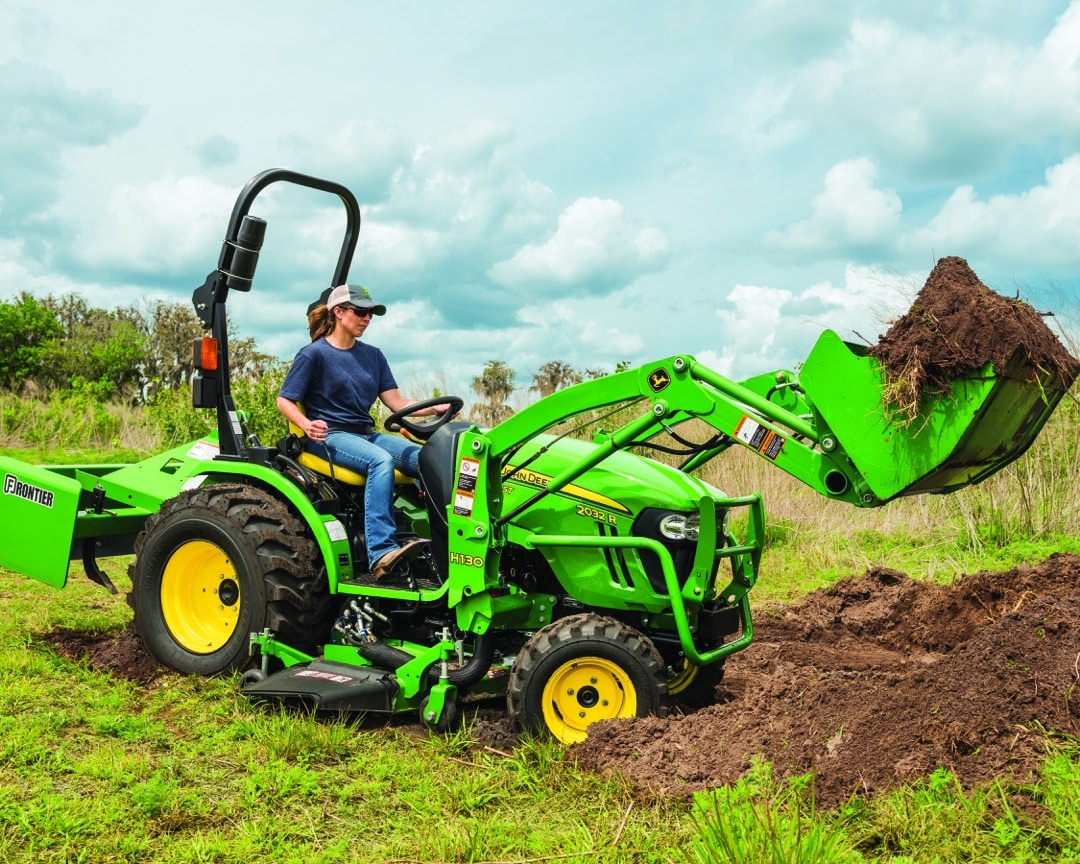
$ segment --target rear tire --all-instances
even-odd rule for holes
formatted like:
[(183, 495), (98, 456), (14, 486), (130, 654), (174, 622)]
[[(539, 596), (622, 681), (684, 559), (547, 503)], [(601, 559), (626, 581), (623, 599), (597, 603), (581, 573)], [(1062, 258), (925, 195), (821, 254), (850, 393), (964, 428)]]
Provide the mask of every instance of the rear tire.
[(185, 492), (165, 502), (157, 513), (150, 516), (135, 543), (135, 561), (129, 569), (136, 630), (149, 652), (161, 663), (183, 674), (211, 675), (245, 668), (250, 662), (250, 634), (268, 628), (284, 643), (313, 655), (317, 641), (327, 639), (334, 614), (325, 567), (308, 526), (269, 492), (246, 484), (218, 484)]
[(520, 651), (512, 668), (507, 696), (509, 716), (525, 729), (544, 732), (569, 745), (586, 739), (588, 726), (597, 720), (667, 714), (667, 688), (664, 662), (651, 640), (632, 628), (611, 618), (592, 614), (581, 614), (560, 619), (537, 632)]

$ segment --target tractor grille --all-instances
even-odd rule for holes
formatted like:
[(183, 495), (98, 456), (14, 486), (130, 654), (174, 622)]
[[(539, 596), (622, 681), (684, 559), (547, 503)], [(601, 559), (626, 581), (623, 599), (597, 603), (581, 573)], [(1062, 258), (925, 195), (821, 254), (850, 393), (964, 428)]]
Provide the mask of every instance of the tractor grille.
[[(691, 570), (698, 542), (689, 539), (677, 540), (664, 536), (660, 528), (661, 522), (664, 518), (672, 515), (672, 510), (650, 509), (643, 510), (635, 521), (633, 528), (633, 535), (653, 539), (664, 545), (671, 555), (680, 585), (684, 583)], [(658, 594), (667, 594), (661, 564), (658, 556), (649, 550), (639, 550), (640, 560), (651, 585)], [(719, 530), (724, 516), (722, 511), (717, 513), (718, 523), (718, 537), (724, 536)]]

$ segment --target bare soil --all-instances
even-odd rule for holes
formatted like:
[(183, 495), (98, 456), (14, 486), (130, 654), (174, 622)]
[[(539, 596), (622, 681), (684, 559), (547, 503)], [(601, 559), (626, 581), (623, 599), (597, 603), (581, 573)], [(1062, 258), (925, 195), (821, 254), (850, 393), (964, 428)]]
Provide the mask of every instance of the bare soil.
[[(815, 771), (818, 803), (828, 807), (924, 777), (940, 766), (951, 769), (967, 789), (1004, 777), (1023, 783), (1036, 778), (1050, 731), (1080, 735), (1080, 556), (1056, 554), (1043, 563), (999, 573), (979, 572), (945, 587), (915, 580), (895, 570), (877, 569), (841, 580), (792, 603), (756, 610), (754, 644), (730, 658), (714, 704), (695, 712), (672, 711), (669, 716), (610, 721), (591, 726), (588, 740), (571, 748), (571, 755), (588, 770), (623, 773), (647, 795), (681, 796), (739, 779), (757, 756), (771, 761), (778, 778)], [(158, 667), (130, 628), (118, 637), (59, 631), (46, 636), (59, 653), (149, 687), (168, 672)], [(500, 707), (479, 707), (471, 718), (477, 746), (509, 751), (518, 739)]]
[(129, 626), (119, 636), (64, 629), (55, 630), (44, 637), (55, 649), (60, 656), (83, 661), (93, 670), (107, 672), (144, 686), (150, 685), (162, 676), (175, 674), (158, 664), (145, 648), (133, 628)]
[(692, 714), (606, 722), (592, 726), (587, 740), (573, 749), (582, 765), (601, 771), (620, 770), (644, 789), (676, 795), (737, 780), (757, 756), (771, 761), (779, 778), (815, 771), (818, 802), (827, 807), (922, 778), (940, 766), (952, 770), (967, 789), (1004, 777), (1022, 783), (1035, 779), (1046, 750), (1046, 730), (1080, 735), (1080, 556), (1056, 555), (1039, 565), (1000, 573), (980, 572), (945, 587), (914, 580), (894, 570), (876, 569), (757, 616), (754, 644), (730, 659), (715, 704)]
[(1002, 375), (1014, 354), (1021, 352), (1031, 366), (1051, 373), (1063, 390), (1069, 388), (1080, 367), (1043, 319), (1045, 315), (1018, 298), (1006, 298), (983, 284), (964, 258), (949, 256), (939, 259), (908, 312), (896, 320), (868, 353), (881, 361), (886, 376), (890, 401), (914, 414), (923, 395), (946, 393), (951, 383), (991, 365)]

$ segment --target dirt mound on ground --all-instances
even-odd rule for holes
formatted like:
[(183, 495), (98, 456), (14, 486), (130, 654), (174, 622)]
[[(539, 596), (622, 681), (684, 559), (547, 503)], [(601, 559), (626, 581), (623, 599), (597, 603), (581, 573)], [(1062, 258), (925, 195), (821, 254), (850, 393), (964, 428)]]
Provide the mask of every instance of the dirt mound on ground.
[(1038, 312), (1018, 298), (1005, 298), (982, 283), (962, 257), (940, 258), (908, 312), (894, 322), (869, 353), (881, 361), (886, 373), (889, 401), (914, 415), (922, 395), (946, 392), (953, 381), (976, 372), (992, 363), (999, 373), (1017, 351), (1022, 351), (1031, 364), (1056, 375), (1065, 388), (1073, 381), (1080, 366), (1059, 341)]
[(90, 669), (107, 672), (142, 685), (147, 685), (167, 673), (146, 650), (132, 627), (129, 627), (118, 636), (62, 629), (51, 632), (44, 637), (55, 649), (60, 656), (77, 660), (85, 660)]
[[(754, 644), (730, 658), (715, 704), (693, 713), (594, 724), (587, 740), (570, 751), (589, 770), (622, 772), (648, 794), (681, 795), (738, 780), (756, 756), (772, 761), (778, 778), (815, 770), (818, 801), (826, 807), (923, 777), (943, 765), (968, 788), (1008, 775), (1020, 782), (1035, 778), (1045, 751), (1044, 729), (1080, 735), (1080, 556), (1056, 555), (1038, 566), (969, 575), (948, 588), (914, 580), (897, 571), (881, 568), (843, 579), (796, 602), (756, 612)], [(59, 653), (144, 685), (164, 674), (130, 628), (118, 637), (60, 631), (47, 637)], [(477, 745), (503, 752), (514, 748), (517, 737), (498, 701), (469, 712)]]
[(941, 766), (952, 770), (967, 788), (1007, 775), (1021, 782), (1035, 778), (1045, 751), (1041, 729), (1080, 734), (1080, 557), (1059, 555), (1034, 568), (971, 575), (947, 588), (917, 581), (883, 568), (844, 579), (793, 604), (756, 616), (755, 643), (729, 660), (716, 704), (689, 715), (604, 722), (591, 727), (588, 740), (572, 748), (580, 763), (594, 770), (623, 772), (644, 790), (677, 795), (736, 781), (756, 756), (772, 761), (779, 778), (815, 770), (819, 803), (829, 806), (924, 776)]

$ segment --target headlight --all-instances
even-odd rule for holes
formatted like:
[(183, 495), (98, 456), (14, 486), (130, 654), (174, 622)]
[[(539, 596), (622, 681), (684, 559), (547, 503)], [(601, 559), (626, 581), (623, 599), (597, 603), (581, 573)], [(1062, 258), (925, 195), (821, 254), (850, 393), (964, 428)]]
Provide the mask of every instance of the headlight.
[(684, 540), (697, 541), (699, 534), (700, 519), (699, 514), (683, 514), (673, 513), (662, 518), (660, 522), (660, 530), (664, 537), (673, 540)]

